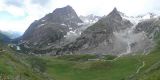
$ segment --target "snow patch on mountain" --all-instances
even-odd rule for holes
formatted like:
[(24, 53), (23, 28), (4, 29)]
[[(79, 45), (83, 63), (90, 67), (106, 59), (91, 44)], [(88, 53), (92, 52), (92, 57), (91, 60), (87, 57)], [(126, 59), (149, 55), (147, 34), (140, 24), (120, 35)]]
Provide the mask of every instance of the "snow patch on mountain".
[(84, 23), (88, 23), (92, 24), (97, 22), (101, 17), (99, 16), (95, 16), (97, 15), (89, 14), (91, 15), (84, 16), (80, 16), (80, 18)]
[(37, 28), (39, 28), (45, 25), (46, 24), (40, 24), (40, 26), (39, 24)]
[(61, 25), (64, 26), (68, 26), (66, 24), (62, 23)]
[(125, 14), (121, 12), (119, 12), (121, 16), (124, 20), (128, 20), (132, 22), (134, 25), (139, 23), (140, 22), (151, 19), (156, 18), (158, 18), (160, 15), (158, 14), (153, 13), (149, 13), (141, 15), (135, 16), (128, 16)]
[(125, 48), (125, 51), (120, 54), (119, 56), (125, 55), (127, 54), (136, 52), (137, 49), (137, 51), (140, 50), (145, 50), (142, 52), (146, 53), (146, 49), (147, 51), (150, 47), (151, 46), (148, 46), (152, 44), (152, 40), (150, 40), (147, 36), (147, 35), (144, 31), (137, 33), (134, 32), (136, 27), (137, 26), (139, 22), (144, 21), (150, 19), (156, 18), (159, 16), (157, 16), (152, 13), (148, 13), (148, 14), (135, 17), (131, 16), (127, 16), (123, 13), (120, 12), (120, 14), (123, 20), (128, 20), (134, 25), (131, 27), (127, 28), (124, 30), (122, 30), (114, 32), (113, 33), (116, 39), (116, 41), (115, 39), (116, 43), (120, 43), (123, 44), (123, 48)]
[(74, 30), (71, 28), (68, 29), (71, 30), (67, 32), (67, 33), (64, 37), (69, 40), (71, 39), (75, 39), (79, 37), (83, 31), (93, 24), (97, 22), (101, 17), (93, 15), (93, 14), (86, 16), (80, 16), (80, 18), (83, 22), (84, 23), (80, 23), (76, 24), (80, 27)]

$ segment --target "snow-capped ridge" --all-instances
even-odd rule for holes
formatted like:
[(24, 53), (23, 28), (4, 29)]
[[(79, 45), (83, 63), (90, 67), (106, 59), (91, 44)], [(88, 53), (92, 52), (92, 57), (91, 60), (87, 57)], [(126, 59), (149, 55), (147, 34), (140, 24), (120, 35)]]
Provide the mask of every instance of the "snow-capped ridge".
[(160, 15), (153, 13), (150, 12), (142, 15), (134, 16), (127, 16), (125, 13), (119, 12), (121, 16), (124, 20), (128, 20), (132, 22), (134, 24), (138, 24), (140, 22), (151, 19), (158, 18)]
[(96, 23), (101, 17), (99, 16), (93, 15), (95, 14), (89, 14), (91, 15), (84, 16), (80, 15), (82, 16), (79, 16), (81, 20), (85, 23), (90, 24)]

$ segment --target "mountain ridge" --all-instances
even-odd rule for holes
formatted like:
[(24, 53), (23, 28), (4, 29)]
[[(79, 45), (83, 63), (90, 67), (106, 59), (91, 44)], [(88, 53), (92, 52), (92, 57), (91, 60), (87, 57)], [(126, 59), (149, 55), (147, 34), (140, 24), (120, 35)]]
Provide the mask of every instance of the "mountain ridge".
[[(65, 7), (56, 9), (51, 13), (42, 18), (38, 21), (36, 21), (30, 25), (38, 27), (34, 32), (36, 33), (32, 35), (35, 36), (27, 41), (23, 40), (23, 47), (27, 46), (31, 48), (35, 48), (35, 50), (38, 50), (38, 54), (40, 50), (45, 51), (41, 53), (47, 53), (55, 55), (60, 54), (66, 54), (79, 53), (100, 54), (107, 54), (118, 55), (131, 53), (144, 52), (148, 52), (152, 47), (152, 41), (147, 36), (146, 38), (146, 34), (141, 31), (135, 34), (135, 30), (137, 30), (137, 25), (138, 27), (139, 23), (144, 21), (146, 20), (141, 20), (140, 18), (136, 19), (131, 17), (126, 16), (119, 11), (115, 7), (108, 15), (101, 18), (96, 22), (89, 26), (84, 25), (85, 21), (85, 19), (82, 21), (76, 14), (76, 13), (71, 6), (67, 6)], [(95, 17), (91, 14), (92, 19), (99, 19), (98, 18), (98, 17), (93, 18)], [(73, 18), (77, 18), (77, 20), (73, 20)], [(149, 47), (145, 48), (145, 46), (147, 46), (150, 45)], [(41, 36), (43, 32), (44, 33), (43, 36)], [(132, 38), (137, 38), (137, 40), (136, 40)], [(33, 51), (34, 54), (37, 51)], [(54, 20), (58, 20), (54, 22)], [(42, 22), (46, 22), (45, 24)], [(67, 25), (70, 24), (70, 26)], [(55, 15), (57, 16), (52, 16)], [(74, 17), (72, 16), (75, 15)], [(137, 22), (135, 21), (138, 20)], [(74, 25), (71, 24), (73, 23)], [(39, 37), (36, 36), (38, 35)]]

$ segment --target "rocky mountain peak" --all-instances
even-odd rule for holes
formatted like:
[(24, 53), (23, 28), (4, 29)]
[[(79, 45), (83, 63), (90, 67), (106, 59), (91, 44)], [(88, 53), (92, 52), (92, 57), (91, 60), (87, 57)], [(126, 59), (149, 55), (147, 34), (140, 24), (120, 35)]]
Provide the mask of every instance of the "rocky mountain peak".
[(75, 11), (72, 7), (68, 5), (69, 6), (62, 7), (64, 8), (59, 8), (55, 9), (52, 13), (50, 13), (43, 18), (43, 20), (50, 21), (57, 23), (69, 23), (67, 22), (76, 23), (82, 23), (82, 22), (79, 18)]
[(64, 15), (72, 13), (75, 13), (74, 9), (70, 6), (68, 5), (62, 8), (56, 8), (53, 12), (53, 14), (59, 14)]
[(112, 12), (118, 12), (117, 8), (115, 7)]
[(122, 20), (122, 18), (119, 11), (118, 11), (116, 7), (109, 13), (108, 17), (113, 18), (111, 19)]
[(81, 23), (83, 23), (76, 13), (72, 7), (68, 5), (62, 8), (58, 8), (53, 11), (53, 12), (48, 14), (39, 20), (36, 21), (32, 23), (29, 27), (25, 32), (22, 37), (22, 40), (21, 45), (26, 45), (37, 49), (37, 45), (38, 47), (38, 49), (43, 49), (49, 46), (50, 47), (57, 47), (62, 46), (65, 42), (67, 43), (66, 39), (66, 35), (69, 35), (71, 33), (77, 32), (75, 31), (82, 26)]

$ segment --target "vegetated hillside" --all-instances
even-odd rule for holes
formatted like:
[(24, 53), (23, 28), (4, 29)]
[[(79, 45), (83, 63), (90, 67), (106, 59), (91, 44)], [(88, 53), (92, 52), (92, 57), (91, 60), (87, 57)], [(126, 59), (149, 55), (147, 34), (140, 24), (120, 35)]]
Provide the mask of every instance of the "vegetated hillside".
[[(160, 72), (160, 52), (159, 48), (157, 48), (149, 54), (147, 55), (127, 55), (122, 57), (116, 58), (112, 60), (100, 61), (85, 61), (81, 60), (73, 59), (76, 57), (72, 56), (71, 57), (65, 56), (58, 58), (60, 59), (55, 59), (52, 57), (48, 57), (44, 58), (43, 56), (43, 59), (47, 59), (48, 61), (47, 63), (49, 67), (48, 68), (48, 73), (51, 73), (49, 74), (54, 75), (54, 78), (58, 80), (160, 80), (159, 74)], [(84, 58), (83, 56), (82, 58)]]
[[(15, 52), (3, 45), (0, 45), (0, 80), (53, 80), (51, 79), (46, 75), (48, 74), (42, 74), (41, 70), (41, 66), (45, 66), (42, 61), (38, 62), (41, 59), (35, 58), (33, 60), (31, 56), (28, 56), (24, 54), (20, 54)], [(32, 65), (35, 61), (36, 63)], [(38, 67), (34, 65), (39, 65)], [(30, 61), (31, 60), (33, 61)]]
[(94, 55), (70, 55), (56, 56), (58, 57), (52, 56), (37, 56), (26, 54), (28, 55), (21, 53), (17, 53), (8, 48), (2, 48), (5, 46), (1, 46), (0, 55), (0, 78), (3, 80), (7, 80), (7, 78), (10, 80), (160, 80), (159, 74), (160, 72), (160, 46), (160, 42), (159, 42), (154, 50), (147, 55), (128, 55), (120, 57), (113, 56), (109, 55), (102, 56)]
[[(1, 58), (0, 62), (1, 66), (0, 67), (1, 79), (3, 79), (7, 78), (13, 80), (37, 80), (48, 80), (48, 78), (52, 80), (52, 79), (59, 80), (97, 80), (101, 79), (104, 80), (108, 79), (113, 80), (117, 80), (133, 73), (136, 69), (136, 65), (140, 65), (141, 64), (137, 63), (139, 61), (134, 59), (128, 61), (125, 58), (121, 60), (123, 62), (127, 64), (121, 64), (118, 60), (118, 62), (102, 61), (86, 61), (87, 58), (94, 58), (94, 56), (84, 55), (83, 56), (81, 55), (73, 56), (65, 58), (66, 56), (56, 58), (54, 57), (30, 57), (22, 59), (19, 58), (23, 55), (19, 56), (9, 53), (4, 53), (6, 52), (2, 53), (1, 54)], [(124, 74), (121, 74), (121, 71), (124, 71)], [(131, 64), (135, 64), (134, 66)], [(116, 66), (119, 65), (119, 67)], [(120, 68), (123, 67), (123, 69)], [(114, 74), (109, 74), (112, 73)]]
[(134, 76), (133, 80), (138, 80), (136, 79), (145, 80), (160, 80), (160, 41), (158, 41), (157, 44), (156, 48), (151, 52), (149, 52), (151, 53), (147, 55), (143, 55), (141, 59), (141, 61), (145, 62), (144, 63), (144, 65), (139, 72), (139, 73)]

